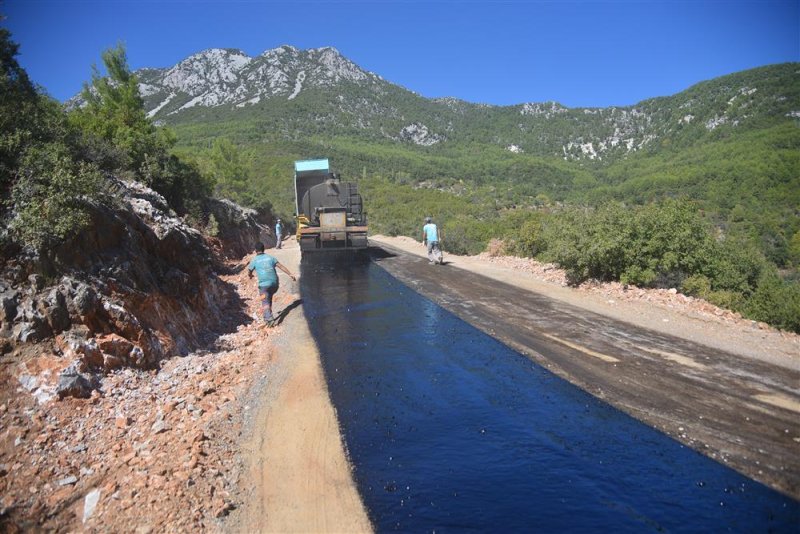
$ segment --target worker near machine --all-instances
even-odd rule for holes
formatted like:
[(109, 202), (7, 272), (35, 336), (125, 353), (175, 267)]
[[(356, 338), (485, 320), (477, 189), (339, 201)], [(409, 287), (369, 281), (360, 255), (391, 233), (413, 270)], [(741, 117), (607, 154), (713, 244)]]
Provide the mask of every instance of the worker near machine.
[(279, 249), (281, 248), (282, 236), (282, 232), (283, 228), (282, 223), (280, 218), (278, 218), (276, 222), (275, 228), (276, 242), (276, 248)]
[(258, 288), (261, 300), (263, 318), (267, 326), (273, 326), (275, 319), (272, 313), (272, 300), (279, 287), (279, 280), (276, 268), (280, 269), (286, 273), (294, 282), (296, 280), (295, 276), (273, 256), (269, 255), (264, 252), (265, 248), (263, 243), (258, 242), (255, 247), (256, 255), (250, 262), (248, 266), (248, 277), (253, 278), (253, 271), (257, 272)]
[(437, 225), (433, 223), (431, 217), (425, 217), (425, 224), (423, 227), (423, 244), (427, 246), (427, 251), (430, 264), (441, 262), (441, 250), (439, 246), (439, 233)]

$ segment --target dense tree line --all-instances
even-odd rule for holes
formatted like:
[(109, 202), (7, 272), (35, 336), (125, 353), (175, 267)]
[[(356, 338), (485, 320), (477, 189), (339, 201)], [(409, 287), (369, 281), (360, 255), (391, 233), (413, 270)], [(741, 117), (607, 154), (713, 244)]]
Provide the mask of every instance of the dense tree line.
[(0, 29), (0, 184), (2, 195), (3, 232), (0, 237), (5, 256), (23, 249), (35, 254), (42, 253), (80, 231), (89, 221), (88, 214), (91, 203), (114, 202), (113, 193), (107, 186), (109, 176), (142, 181), (163, 195), (177, 212), (188, 217), (199, 225), (203, 223), (203, 202), (213, 192), (214, 180), (189, 160), (178, 158), (172, 151), (176, 138), (169, 130), (155, 127), (145, 114), (136, 79), (128, 67), (125, 51), (121, 46), (103, 52), (102, 59), (108, 75), (103, 76), (94, 68), (91, 82), (86, 84), (83, 92), (84, 106), (70, 111), (35, 87), (16, 60), (18, 48), (6, 29)]

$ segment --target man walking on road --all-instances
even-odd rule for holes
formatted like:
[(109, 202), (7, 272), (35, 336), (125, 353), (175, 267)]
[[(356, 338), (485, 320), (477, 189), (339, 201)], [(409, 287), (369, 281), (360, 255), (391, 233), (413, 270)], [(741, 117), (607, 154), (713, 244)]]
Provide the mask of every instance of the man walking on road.
[(282, 232), (283, 228), (282, 225), (281, 220), (279, 217), (276, 222), (275, 228), (276, 242), (276, 248), (279, 249), (281, 248), (282, 236)]
[(273, 326), (275, 319), (272, 313), (272, 299), (279, 286), (279, 280), (276, 268), (280, 269), (286, 273), (294, 282), (297, 278), (283, 265), (274, 257), (265, 253), (263, 243), (257, 242), (255, 249), (257, 254), (250, 262), (248, 266), (248, 275), (251, 279), (254, 271), (257, 273), (259, 294), (262, 301), (262, 308), (263, 318), (267, 326)]
[(425, 217), (425, 224), (423, 227), (423, 244), (427, 245), (427, 249), (429, 261), (431, 264), (442, 263), (443, 259), (439, 241), (439, 234), (437, 225), (433, 223), (431, 217)]

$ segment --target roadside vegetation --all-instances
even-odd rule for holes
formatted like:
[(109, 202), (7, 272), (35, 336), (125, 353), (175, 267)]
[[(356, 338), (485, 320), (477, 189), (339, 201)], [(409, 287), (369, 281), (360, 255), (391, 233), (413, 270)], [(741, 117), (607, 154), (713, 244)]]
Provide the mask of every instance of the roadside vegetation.
[(700, 209), (697, 202), (686, 198), (668, 199), (642, 204), (628, 204), (617, 201), (605, 201), (597, 205), (548, 205), (538, 209), (522, 208), (496, 210), (470, 197), (456, 197), (440, 191), (422, 191), (406, 186), (398, 186), (383, 180), (366, 180), (366, 202), (372, 212), (382, 214), (370, 221), (373, 231), (390, 235), (406, 235), (420, 239), (420, 213), (432, 214), (442, 229), (445, 250), (458, 254), (475, 254), (483, 251), (491, 239), (503, 239), (505, 253), (556, 263), (567, 271), (570, 282), (578, 284), (589, 279), (612, 281), (643, 287), (677, 288), (682, 292), (786, 330), (800, 332), (800, 283), (797, 276), (797, 238), (789, 248), (790, 268), (779, 269), (757, 245), (758, 241), (745, 233), (726, 232)]
[(103, 52), (102, 59), (108, 76), (101, 75), (96, 68), (83, 93), (86, 106), (70, 111), (35, 87), (15, 58), (18, 49), (6, 29), (0, 29), (0, 191), (2, 198), (0, 213), (4, 223), (0, 239), (3, 257), (12, 258), (21, 253), (29, 255), (46, 254), (49, 249), (75, 235), (89, 224), (89, 206), (93, 203), (114, 202), (114, 196), (107, 177), (139, 180), (163, 195), (174, 210), (199, 226), (209, 223), (204, 217), (203, 202), (213, 191), (215, 181), (190, 160), (177, 156), (172, 152), (176, 137), (169, 129), (155, 127), (145, 114), (136, 79), (129, 70), (124, 49), (120, 47)]

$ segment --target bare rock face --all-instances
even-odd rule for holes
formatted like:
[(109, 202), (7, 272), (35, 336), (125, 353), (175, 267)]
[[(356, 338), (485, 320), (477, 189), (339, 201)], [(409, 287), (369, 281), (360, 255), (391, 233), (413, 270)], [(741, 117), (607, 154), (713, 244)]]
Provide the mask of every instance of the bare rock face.
[[(0, 275), (0, 354), (35, 343), (55, 344), (55, 353), (66, 359), (56, 387), (59, 397), (69, 396), (86, 397), (92, 388), (91, 375), (124, 367), (153, 368), (165, 357), (189, 352), (225, 329), (229, 306), (235, 310), (238, 299), (234, 290), (220, 280), (216, 272), (220, 266), (205, 236), (176, 216), (162, 196), (141, 184), (111, 179), (110, 189), (115, 191), (114, 201), (92, 206), (90, 227), (71, 240), (48, 252), (47, 257), (14, 258), (6, 262)], [(253, 212), (226, 201), (212, 201), (212, 208), (219, 225), (219, 243), (226, 252), (240, 256), (253, 248), (260, 231)]]
[(226, 199), (219, 200), (212, 199), (207, 202), (207, 210), (213, 215), (219, 226), (219, 232), (218, 237), (221, 241), (223, 252), (227, 257), (240, 257), (253, 251), (262, 230), (256, 219), (257, 214), (255, 210), (244, 208)]
[(17, 308), (18, 304), (19, 292), (5, 287), (5, 290), (0, 293), (0, 322), (6, 331), (6, 338), (10, 326), (17, 314)]

